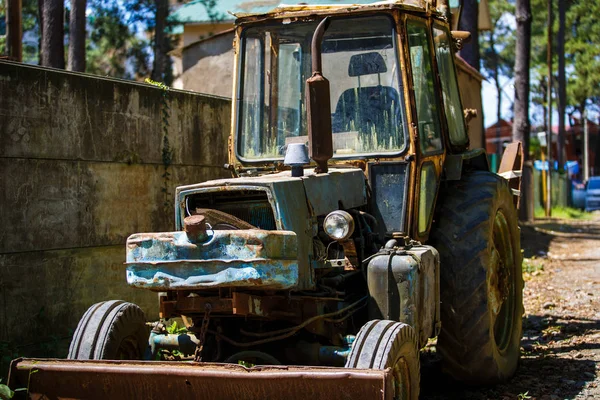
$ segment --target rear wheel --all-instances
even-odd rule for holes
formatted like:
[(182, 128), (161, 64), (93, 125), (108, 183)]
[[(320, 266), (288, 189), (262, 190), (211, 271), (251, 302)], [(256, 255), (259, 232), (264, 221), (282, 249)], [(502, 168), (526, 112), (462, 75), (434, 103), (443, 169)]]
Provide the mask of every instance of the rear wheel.
[(437, 222), (431, 236), (431, 243), (439, 250), (441, 261), (440, 274), (442, 327), (437, 348), (443, 358), (443, 370), (457, 380), (478, 384), (491, 384), (505, 381), (515, 373), (520, 353), (520, 343), (522, 328), (522, 294), (523, 284), (521, 262), (520, 234), (512, 196), (505, 180), (495, 174), (484, 171), (477, 171), (465, 175), (462, 180), (449, 183), (441, 195)]
[(149, 333), (145, 323), (145, 317), (143, 312), (137, 305), (119, 300), (113, 300), (95, 304), (88, 309), (78, 324), (70, 346), (68, 355), (68, 359), (95, 360), (105, 359), (118, 360), (138, 360), (142, 359), (148, 344)]
[(403, 323), (385, 320), (373, 320), (364, 325), (359, 331), (345, 366), (347, 368), (383, 369), (391, 368), (394, 380), (394, 399), (401, 400), (415, 400), (419, 399), (420, 382), (419, 355), (416, 336), (413, 328)]

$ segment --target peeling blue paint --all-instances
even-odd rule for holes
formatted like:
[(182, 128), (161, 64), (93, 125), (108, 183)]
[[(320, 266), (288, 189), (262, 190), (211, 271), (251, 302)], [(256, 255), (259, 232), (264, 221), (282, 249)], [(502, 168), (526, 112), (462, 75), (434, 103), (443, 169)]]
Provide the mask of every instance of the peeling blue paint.
[(298, 286), (298, 250), (296, 233), (289, 231), (237, 230), (209, 231), (209, 240), (204, 243), (194, 244), (189, 241), (185, 232), (151, 233), (134, 234), (127, 239), (127, 281), (130, 286), (155, 290), (212, 288), (217, 287), (254, 287), (258, 289), (288, 289)]

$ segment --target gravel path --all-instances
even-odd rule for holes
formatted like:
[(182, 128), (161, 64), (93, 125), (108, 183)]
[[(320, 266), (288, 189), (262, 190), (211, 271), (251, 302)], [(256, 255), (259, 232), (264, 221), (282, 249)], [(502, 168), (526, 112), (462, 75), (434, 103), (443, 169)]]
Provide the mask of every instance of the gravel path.
[(453, 399), (515, 399), (548, 400), (571, 399), (600, 399), (600, 213), (591, 221), (555, 220), (542, 220), (530, 225), (522, 226), (522, 246), (524, 250), (524, 277), (525, 281), (522, 352), (520, 365), (514, 378), (505, 384), (493, 387), (473, 388), (462, 386), (443, 377), (439, 370), (439, 362), (433, 346), (422, 353), (422, 371), (421, 398), (428, 400)]

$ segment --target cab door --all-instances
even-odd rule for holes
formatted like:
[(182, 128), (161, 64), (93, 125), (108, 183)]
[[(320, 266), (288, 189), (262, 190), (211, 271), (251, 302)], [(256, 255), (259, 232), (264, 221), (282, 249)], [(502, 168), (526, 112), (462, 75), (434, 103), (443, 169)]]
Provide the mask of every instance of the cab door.
[(440, 99), (439, 81), (434, 66), (434, 52), (432, 43), (430, 23), (424, 19), (407, 15), (405, 24), (409, 61), (410, 61), (411, 91), (413, 107), (413, 116), (415, 133), (416, 159), (417, 170), (414, 201), (414, 207), (412, 237), (423, 242), (428, 238), (433, 216), (445, 154), (444, 132), (445, 126)]

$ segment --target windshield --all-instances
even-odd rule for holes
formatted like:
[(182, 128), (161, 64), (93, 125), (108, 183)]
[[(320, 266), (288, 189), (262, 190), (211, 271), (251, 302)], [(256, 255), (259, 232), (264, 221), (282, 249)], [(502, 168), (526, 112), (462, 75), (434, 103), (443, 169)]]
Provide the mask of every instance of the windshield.
[(590, 179), (588, 182), (588, 190), (596, 190), (600, 189), (600, 179)]
[[(396, 55), (393, 20), (385, 16), (333, 20), (324, 37), (322, 48), (323, 74), (330, 82), (334, 158), (347, 157), (355, 155), (376, 155), (402, 152), (405, 145), (404, 113), (402, 99), (402, 90)], [(306, 143), (308, 139), (306, 126), (305, 81), (312, 74), (310, 47), (313, 34), (318, 22), (287, 23), (248, 28), (242, 33), (241, 84), (238, 96), (239, 111), (238, 120), (238, 155), (247, 160), (282, 159), (289, 143)]]

